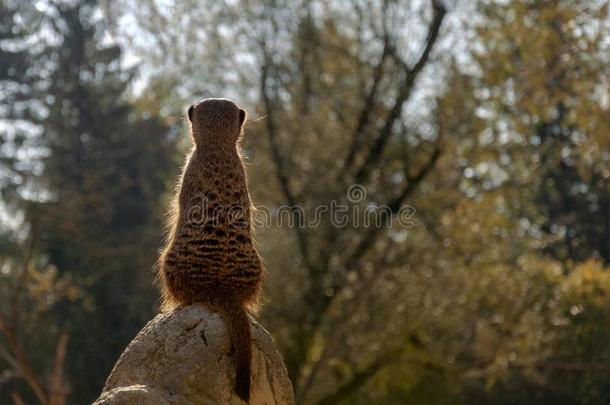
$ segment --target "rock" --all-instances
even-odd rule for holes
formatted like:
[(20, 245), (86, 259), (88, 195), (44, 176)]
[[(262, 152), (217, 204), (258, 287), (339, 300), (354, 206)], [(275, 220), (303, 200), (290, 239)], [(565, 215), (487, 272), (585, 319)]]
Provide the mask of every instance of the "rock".
[[(244, 404), (233, 392), (234, 370), (225, 323), (219, 315), (201, 306), (189, 306), (156, 317), (146, 325), (123, 352), (107, 380), (101, 396), (93, 405), (154, 404), (194, 404)], [(251, 318), (252, 341), (253, 347), (251, 398), (249, 404), (285, 405), (294, 403), (293, 388), (279, 354), (269, 333)]]
[(156, 389), (148, 387), (144, 385), (135, 385), (127, 387), (119, 387), (103, 393), (101, 397), (94, 404), (133, 405), (146, 405), (150, 404), (161, 405), (166, 405), (170, 403), (162, 392)]

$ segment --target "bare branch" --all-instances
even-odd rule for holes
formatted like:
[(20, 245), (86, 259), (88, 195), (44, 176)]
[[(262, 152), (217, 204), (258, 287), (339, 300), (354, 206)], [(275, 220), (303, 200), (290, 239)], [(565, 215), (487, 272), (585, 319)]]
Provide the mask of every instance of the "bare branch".
[(13, 352), (14, 362), (17, 366), (17, 371), (22, 375), (38, 399), (43, 404), (47, 404), (48, 395), (44, 384), (35, 372), (27, 355), (21, 346), (13, 329), (4, 324), (0, 331), (4, 334), (11, 351)]
[(16, 359), (3, 347), (0, 347), (0, 357), (2, 357), (14, 370), (18, 370), (19, 366)]
[[(26, 381), (40, 402), (46, 404), (48, 398), (46, 388), (42, 381), (36, 373), (25, 351), (19, 341), (16, 331), (19, 326), (20, 321), (21, 309), (20, 301), (22, 292), (26, 285), (29, 272), (29, 268), (34, 252), (34, 243), (35, 221), (32, 224), (32, 231), (23, 263), (17, 280), (17, 284), (10, 298), (10, 321), (5, 314), (0, 313), (0, 333), (4, 335), (10, 352), (2, 348), (0, 354)], [(12, 396), (15, 403), (19, 403), (20, 398), (15, 392)]]
[(391, 49), (393, 58), (399, 65), (403, 66), (405, 77), (403, 84), (400, 88), (395, 102), (387, 117), (385, 122), (368, 154), (363, 163), (357, 171), (355, 177), (355, 182), (362, 185), (367, 179), (372, 169), (382, 156), (384, 148), (393, 131), (392, 130), (396, 121), (400, 116), (404, 104), (409, 98), (412, 93), (416, 79), (428, 61), (430, 53), (437, 40), (440, 29), (446, 13), (446, 8), (438, 1), (432, 0), (434, 15), (429, 27), (425, 48), (417, 62), (410, 68), (397, 54), (395, 49)]
[(331, 394), (321, 399), (318, 403), (318, 405), (331, 405), (339, 403), (343, 398), (359, 389), (361, 387), (373, 377), (375, 376), (377, 372), (397, 358), (401, 349), (389, 351), (380, 356), (380, 357), (364, 368), (356, 372), (348, 382), (343, 385), (337, 390)]
[(69, 388), (65, 382), (63, 373), (64, 369), (66, 354), (69, 337), (66, 332), (62, 332), (58, 340), (53, 367), (53, 371), (49, 383), (49, 405), (63, 405), (69, 392)]
[(270, 59), (265, 50), (265, 61), (262, 67), (260, 90), (265, 110), (267, 129), (267, 133), (270, 144), (271, 152), (271, 156), (274, 163), (276, 177), (285, 200), (290, 209), (293, 217), (298, 245), (305, 264), (310, 270), (314, 268), (310, 260), (308, 241), (303, 226), (302, 212), (297, 207), (298, 200), (296, 196), (292, 191), (290, 187), (290, 181), (287, 175), (286, 165), (285, 160), (281, 154), (278, 139), (278, 132), (275, 120), (275, 115), (276, 107), (268, 93), (268, 84), (270, 64)]
[(369, 123), (370, 117), (374, 109), (378, 88), (383, 77), (383, 67), (387, 58), (390, 54), (390, 49), (389, 36), (385, 32), (384, 39), (384, 44), (382, 53), (378, 61), (373, 70), (373, 80), (370, 88), (365, 97), (363, 105), (359, 115), (358, 121), (352, 137), (352, 143), (344, 162), (342, 170), (342, 177), (350, 171), (354, 163), (356, 155), (362, 146), (365, 131)]
[[(411, 196), (418, 186), (435, 165), (441, 155), (440, 137), (435, 148), (425, 165), (413, 176), (408, 178), (405, 186), (401, 192), (392, 200), (384, 204), (389, 208), (389, 212), (382, 211), (381, 214), (385, 220), (390, 220), (389, 215), (395, 215), (400, 209), (405, 200)], [(366, 253), (369, 249), (376, 241), (384, 227), (372, 227), (358, 245), (352, 254), (345, 263), (345, 268), (349, 269), (353, 268), (356, 264)]]
[(25, 405), (25, 403), (23, 399), (21, 397), (16, 391), (12, 391), (10, 395), (11, 395), (11, 399), (12, 399), (14, 404), (17, 405)]
[[(375, 283), (379, 280), (382, 273), (386, 267), (383, 261), (374, 273), (369, 277), (360, 279), (352, 283), (355, 291), (351, 299), (343, 305), (341, 315), (337, 317), (337, 321), (331, 330), (326, 344), (322, 353), (312, 366), (307, 376), (303, 385), (297, 390), (296, 403), (302, 403), (306, 395), (312, 387), (318, 374), (327, 363), (331, 359), (349, 331), (350, 322), (353, 318), (360, 310)], [(389, 242), (386, 247), (383, 255), (381, 256), (384, 261), (393, 243)], [(326, 314), (326, 307), (323, 314)], [(356, 286), (356, 282), (360, 283)], [(338, 296), (335, 293), (334, 297)]]
[(441, 155), (442, 151), (439, 140), (436, 145), (430, 157), (426, 163), (418, 172), (415, 176), (409, 177), (406, 185), (400, 194), (393, 200), (387, 204), (392, 213), (397, 213), (406, 199), (413, 193), (416, 188), (432, 169)]
[(322, 353), (312, 366), (307, 376), (303, 385), (297, 390), (296, 403), (303, 403), (305, 397), (312, 387), (319, 372), (327, 363), (332, 357), (339, 346), (349, 328), (350, 321), (356, 313), (360, 310), (360, 306), (366, 293), (370, 290), (370, 285), (367, 283), (366, 288), (360, 287), (355, 294), (353, 299), (344, 306), (341, 319), (332, 330)]

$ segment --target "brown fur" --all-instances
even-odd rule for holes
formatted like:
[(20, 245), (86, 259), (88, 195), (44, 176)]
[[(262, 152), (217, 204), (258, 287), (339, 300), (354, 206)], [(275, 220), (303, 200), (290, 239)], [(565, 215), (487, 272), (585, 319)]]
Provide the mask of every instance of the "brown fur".
[(159, 282), (162, 294), (162, 311), (169, 311), (179, 306), (200, 303), (221, 314), (226, 321), (233, 348), (233, 354), (236, 371), (236, 393), (247, 402), (249, 398), (251, 357), (251, 344), (250, 325), (246, 311), (257, 311), (259, 302), (261, 282), (265, 271), (260, 258), (253, 244), (250, 223), (251, 202), (247, 187), (244, 167), (238, 149), (245, 113), (232, 102), (225, 99), (207, 99), (188, 109), (194, 146), (189, 155), (178, 186), (177, 195), (173, 208), (167, 244), (160, 258)]

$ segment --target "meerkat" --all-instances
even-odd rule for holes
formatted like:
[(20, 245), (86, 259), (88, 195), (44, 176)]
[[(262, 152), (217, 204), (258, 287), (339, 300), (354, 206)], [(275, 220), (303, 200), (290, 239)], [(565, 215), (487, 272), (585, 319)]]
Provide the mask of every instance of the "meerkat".
[(180, 306), (199, 303), (221, 314), (226, 322), (231, 343), (236, 374), (235, 391), (239, 397), (248, 402), (250, 393), (251, 355), (251, 335), (248, 312), (255, 313), (259, 306), (261, 282), (265, 272), (261, 259), (253, 244), (251, 225), (251, 201), (247, 187), (244, 165), (239, 149), (246, 113), (228, 99), (206, 99), (188, 108), (193, 147), (188, 157), (179, 182), (166, 245), (161, 255), (158, 275), (162, 296), (162, 311), (168, 311)]

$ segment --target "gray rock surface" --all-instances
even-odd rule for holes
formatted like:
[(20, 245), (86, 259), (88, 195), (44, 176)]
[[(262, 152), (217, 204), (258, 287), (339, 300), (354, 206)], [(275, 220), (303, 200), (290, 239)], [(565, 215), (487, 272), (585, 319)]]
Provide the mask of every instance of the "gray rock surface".
[[(143, 328), (122, 354), (107, 380), (101, 396), (93, 405), (154, 404), (188, 404), (245, 404), (233, 392), (234, 370), (225, 323), (219, 315), (201, 306), (188, 306), (170, 313), (158, 315)], [(269, 333), (256, 322), (251, 320), (253, 352), (251, 398), (249, 404), (281, 405), (294, 403), (292, 386), (280, 356)]]

